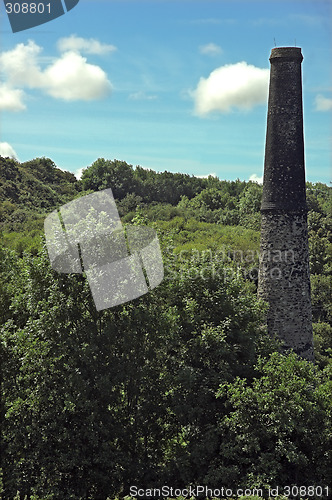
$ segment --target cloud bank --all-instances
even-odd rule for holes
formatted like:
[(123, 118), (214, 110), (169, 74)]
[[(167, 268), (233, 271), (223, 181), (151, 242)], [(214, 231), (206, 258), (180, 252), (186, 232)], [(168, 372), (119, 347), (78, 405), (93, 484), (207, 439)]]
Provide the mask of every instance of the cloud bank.
[(62, 38), (58, 41), (57, 46), (60, 52), (72, 51), (79, 52), (83, 52), (88, 54), (92, 54), (101, 55), (111, 53), (116, 51), (117, 49), (114, 45), (104, 44), (93, 38), (87, 39), (78, 36), (73, 34), (72, 36)]
[(81, 168), (80, 168), (74, 172), (74, 174), (76, 177), (76, 179), (80, 180), (84, 169), (84, 167), (83, 167)]
[(203, 116), (215, 111), (226, 113), (232, 111), (236, 108), (240, 110), (250, 110), (256, 106), (267, 102), (269, 77), (269, 70), (256, 67), (245, 62), (238, 62), (240, 63), (226, 65), (218, 68), (212, 72), (207, 78), (201, 78), (196, 89), (191, 93), (195, 103), (195, 110), (197, 114)]
[(199, 52), (204, 55), (209, 55), (213, 56), (218, 55), (222, 53), (222, 48), (219, 46), (213, 43), (210, 43), (199, 47)]
[(87, 59), (74, 50), (68, 50), (52, 61), (44, 70), (41, 66), (40, 57), (43, 48), (30, 40), (26, 44), (20, 43), (13, 49), (0, 54), (0, 64), (2, 68), (2, 73), (7, 80), (0, 85), (0, 108), (12, 111), (19, 111), (26, 108), (23, 102), (24, 96), (24, 88), (41, 90), (46, 94), (65, 101), (74, 101), (78, 100), (89, 101), (106, 97), (111, 92), (112, 86), (105, 72), (98, 66), (87, 62)]
[(0, 142), (0, 156), (5, 157), (9, 157), (18, 160), (18, 157), (15, 151), (9, 143), (5, 142)]
[(157, 95), (147, 94), (141, 91), (139, 91), (129, 95), (129, 100), (146, 100), (155, 100), (157, 99)]
[(261, 177), (256, 174), (252, 174), (249, 179), (249, 181), (257, 182), (259, 184), (263, 184), (263, 176), (261, 176)]
[(216, 173), (214, 172), (209, 174), (203, 175), (196, 175), (195, 177), (199, 178), (206, 179), (210, 177), (218, 177)]
[(24, 92), (21, 90), (12, 88), (8, 85), (4, 83), (5, 84), (0, 84), (0, 111), (7, 111), (16, 112), (21, 111), (27, 109), (23, 101), (24, 99)]
[(318, 94), (315, 99), (315, 107), (316, 111), (321, 111), (323, 112), (332, 110), (332, 100), (331, 98), (327, 98), (320, 94)]

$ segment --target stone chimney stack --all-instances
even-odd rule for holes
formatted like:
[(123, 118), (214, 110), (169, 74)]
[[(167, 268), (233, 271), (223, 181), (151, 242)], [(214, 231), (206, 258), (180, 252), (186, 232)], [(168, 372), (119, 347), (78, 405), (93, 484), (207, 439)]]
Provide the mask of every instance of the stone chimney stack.
[(301, 64), (303, 59), (301, 49), (296, 47), (279, 47), (272, 49), (270, 59), (271, 66), (263, 185), (260, 263), (258, 289), (258, 296), (265, 300), (269, 305), (267, 324), (269, 334), (278, 338), (282, 343), (283, 352), (291, 350), (307, 360), (314, 361), (308, 249), (307, 214), (305, 184)]

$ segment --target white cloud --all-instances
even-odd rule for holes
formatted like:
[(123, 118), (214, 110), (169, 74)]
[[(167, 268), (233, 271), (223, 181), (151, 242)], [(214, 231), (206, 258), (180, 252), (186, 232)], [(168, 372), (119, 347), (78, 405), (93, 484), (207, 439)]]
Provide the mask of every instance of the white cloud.
[(27, 108), (23, 102), (24, 92), (21, 90), (12, 88), (6, 84), (0, 84), (0, 111), (13, 111), (15, 112), (24, 110)]
[(299, 22), (312, 27), (317, 27), (321, 26), (324, 22), (325, 20), (324, 16), (308, 14), (293, 14), (289, 16), (289, 19), (296, 22)]
[(331, 98), (327, 98), (320, 94), (318, 94), (315, 99), (316, 111), (328, 111), (332, 110), (332, 100)]
[(98, 66), (87, 63), (85, 58), (74, 52), (66, 52), (48, 68), (44, 73), (44, 81), (43, 86), (46, 92), (53, 97), (62, 99), (67, 101), (80, 100), (89, 100), (98, 99), (104, 97), (111, 92), (111, 83), (108, 81), (106, 73)]
[(15, 151), (9, 143), (5, 142), (0, 142), (0, 156), (4, 157), (8, 157), (16, 159), (18, 159), (18, 157)]
[(88, 54), (95, 54), (99, 55), (106, 54), (116, 51), (117, 49), (114, 45), (104, 44), (93, 38), (87, 39), (78, 36), (74, 34), (70, 36), (62, 38), (58, 41), (57, 45), (58, 49), (62, 52), (71, 51), (80, 52), (84, 52)]
[(223, 113), (232, 111), (234, 107), (243, 110), (250, 110), (255, 106), (267, 102), (269, 75), (269, 70), (256, 67), (245, 62), (240, 62), (235, 64), (226, 65), (218, 68), (211, 73), (208, 78), (201, 78), (196, 89), (192, 93), (195, 103), (195, 109), (197, 114), (204, 115), (214, 111), (218, 111)]
[[(40, 54), (43, 50), (36, 43), (30, 40), (27, 44), (20, 43), (15, 48), (0, 55), (0, 62), (3, 72), (11, 86), (26, 87), (32, 89), (40, 89), (52, 97), (68, 101), (81, 100), (90, 100), (97, 99), (107, 96), (111, 91), (111, 84), (107, 77), (106, 73), (98, 66), (88, 63), (86, 59), (76, 52), (72, 51), (65, 52), (58, 58), (54, 60), (43, 70), (40, 65)], [(15, 90), (17, 98), (23, 94), (18, 94), (22, 90)]]
[(256, 174), (252, 174), (249, 179), (249, 181), (257, 182), (259, 184), (263, 184), (263, 176), (260, 177)]
[(4, 52), (0, 56), (0, 62), (2, 67), (2, 71), (7, 77), (9, 82), (13, 85), (20, 85), (28, 87), (35, 87), (41, 85), (42, 76), (42, 72), (37, 62), (38, 61), (38, 57), (42, 50), (35, 42), (29, 40), (27, 44), (21, 43), (17, 45), (14, 49)]
[(81, 179), (81, 178), (84, 168), (82, 168), (78, 169), (78, 170), (74, 172), (74, 174), (78, 180)]
[(157, 95), (155, 95), (147, 94), (141, 91), (138, 91), (138, 92), (130, 94), (129, 97), (130, 100), (155, 100), (157, 99)]
[(209, 178), (210, 176), (213, 177), (217, 177), (217, 174), (215, 173), (209, 173), (211, 174), (203, 175), (197, 175), (194, 177), (201, 178)]
[(199, 47), (199, 52), (204, 55), (209, 55), (213, 56), (218, 55), (222, 53), (222, 48), (219, 46), (213, 43), (210, 43)]

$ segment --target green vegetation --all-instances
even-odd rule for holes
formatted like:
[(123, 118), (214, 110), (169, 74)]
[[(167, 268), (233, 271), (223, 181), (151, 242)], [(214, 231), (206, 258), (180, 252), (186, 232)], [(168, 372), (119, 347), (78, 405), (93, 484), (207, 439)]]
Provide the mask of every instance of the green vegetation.
[[(0, 158), (1, 241), (0, 250), (0, 428), (0, 499), (64, 500), (124, 498), (133, 484), (145, 489), (166, 485), (182, 488), (201, 484), (213, 488), (263, 488), (265, 492), (280, 485), (329, 486), (331, 481), (331, 351), (332, 311), (329, 289), (331, 285), (331, 198), (328, 186), (308, 183), (310, 256), (316, 364), (278, 353), (278, 346), (268, 337), (263, 323), (266, 305), (256, 299), (261, 187), (253, 182), (223, 181), (213, 177), (201, 179), (182, 174), (159, 173), (119, 162), (100, 159), (84, 171), (80, 181), (56, 168), (51, 160), (43, 158), (20, 164), (13, 160)], [(43, 220), (48, 213), (76, 197), (111, 186), (123, 223), (148, 224), (156, 228), (161, 242), (165, 267), (165, 279), (156, 289), (138, 299), (97, 313), (84, 275), (61, 275), (51, 269), (43, 235)]]

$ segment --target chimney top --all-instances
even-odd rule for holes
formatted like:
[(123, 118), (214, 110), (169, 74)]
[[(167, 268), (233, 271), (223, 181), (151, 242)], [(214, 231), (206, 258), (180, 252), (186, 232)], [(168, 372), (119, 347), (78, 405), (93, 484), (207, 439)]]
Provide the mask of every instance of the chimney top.
[(297, 47), (276, 47), (271, 50), (270, 62), (283, 61), (298, 61), (302, 62), (303, 58), (303, 56), (301, 52), (301, 48)]

